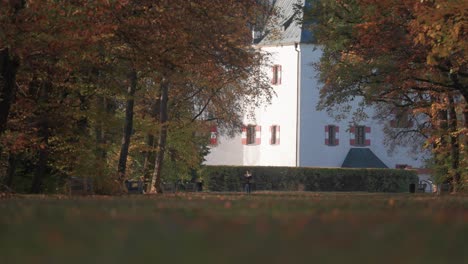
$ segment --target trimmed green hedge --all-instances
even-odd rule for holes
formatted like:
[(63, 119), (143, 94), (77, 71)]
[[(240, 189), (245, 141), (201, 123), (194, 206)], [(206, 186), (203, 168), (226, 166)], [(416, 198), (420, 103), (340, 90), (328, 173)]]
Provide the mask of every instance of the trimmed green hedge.
[(201, 172), (201, 174), (209, 191), (229, 192), (242, 191), (243, 185), (243, 176), (246, 170), (251, 170), (255, 181), (254, 190), (262, 190), (295, 191), (299, 190), (310, 191), (341, 191), (350, 192), (354, 191), (375, 192), (408, 192), (410, 183), (418, 183), (418, 179), (417, 175), (414, 171), (391, 169), (365, 169), (331, 168), (307, 168), (285, 167), (233, 166), (204, 166)]

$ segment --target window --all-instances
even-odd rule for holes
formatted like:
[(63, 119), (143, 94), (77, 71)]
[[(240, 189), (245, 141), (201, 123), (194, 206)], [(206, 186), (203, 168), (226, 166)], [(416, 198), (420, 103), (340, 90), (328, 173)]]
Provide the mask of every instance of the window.
[(218, 141), (217, 143), (218, 132), (217, 134), (217, 128), (216, 126), (212, 126), (210, 129), (210, 144), (213, 145), (217, 145)]
[(371, 131), (371, 127), (361, 126), (352, 126), (350, 130), (351, 133), (353, 138), (350, 139), (350, 144), (354, 146), (368, 146), (372, 143), (368, 137)]
[(256, 131), (255, 126), (251, 125), (250, 124), (247, 128), (247, 144), (255, 144), (256, 135)]
[(271, 82), (273, 85), (277, 85), (281, 84), (281, 78), (282, 72), (281, 65), (274, 65), (272, 68), (272, 78)]
[(280, 126), (276, 125), (274, 125), (270, 127), (271, 136), (270, 139), (270, 144), (273, 145), (279, 145), (280, 143)]
[(339, 145), (338, 132), (339, 134), (339, 127), (334, 125), (327, 125), (329, 126), (325, 126), (325, 132), (326, 136), (325, 137), (325, 144), (329, 146), (335, 146)]
[(397, 169), (405, 169), (409, 167), (407, 164), (396, 164), (395, 167)]
[(358, 145), (365, 145), (365, 138), (366, 140), (365, 133), (365, 127), (363, 126), (356, 126), (355, 133), (355, 144)]
[(242, 128), (242, 144), (245, 145), (259, 145), (261, 142), (261, 126), (251, 125), (249, 125)]
[(396, 109), (393, 111), (394, 119), (390, 121), (390, 126), (394, 128), (408, 128), (413, 126), (413, 124), (411, 120), (410, 119), (410, 113), (406, 110), (400, 109)]

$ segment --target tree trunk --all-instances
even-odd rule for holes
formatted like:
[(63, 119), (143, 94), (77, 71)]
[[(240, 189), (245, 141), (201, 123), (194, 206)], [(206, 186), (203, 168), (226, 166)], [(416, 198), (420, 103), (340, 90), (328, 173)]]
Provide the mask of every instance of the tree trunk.
[(100, 119), (98, 120), (94, 129), (96, 136), (96, 149), (98, 158), (104, 161), (107, 156), (107, 150), (105, 145), (109, 139), (108, 137), (108, 133), (106, 130), (105, 121), (104, 123), (105, 118), (110, 118), (115, 115), (115, 109), (116, 107), (114, 102), (100, 95), (97, 98), (97, 104), (96, 108), (98, 109), (98, 115)]
[[(6, 130), (6, 126), (11, 105), (14, 99), (15, 94), (16, 90), (16, 75), (19, 65), (19, 58), (10, 53), (9, 48), (5, 48), (0, 51), (0, 135)], [(14, 13), (13, 17), (9, 17), (13, 22), (16, 18), (16, 14), (22, 9), (26, 7), (26, 0), (19, 0), (17, 1), (10, 1), (10, 6), (9, 7), (13, 9)], [(8, 8), (5, 4), (2, 8)]]
[(81, 95), (79, 96), (80, 104), (80, 110), (83, 114), (77, 121), (77, 125), (78, 131), (76, 131), (77, 135), (79, 136), (88, 135), (89, 121), (85, 113), (88, 110), (89, 106), (89, 102), (87, 98), (85, 96)]
[(465, 141), (467, 148), (466, 146), (466, 150), (468, 150), (468, 96), (465, 96), (464, 102), (463, 113), (462, 113), (464, 121), (463, 126), (465, 129), (466, 133), (464, 139), (465, 137)]
[(17, 57), (12, 59), (8, 48), (4, 48), (6, 49), (0, 50), (0, 135), (5, 131), (11, 106), (14, 99), (16, 88), (16, 74), (19, 64)]
[[(144, 153), (144, 165), (143, 170), (144, 178), (149, 180), (151, 176), (150, 163), (154, 162), (155, 160), (154, 154), (155, 154), (154, 148), (155, 146), (155, 138), (153, 134), (149, 133), (147, 135), (147, 146), (149, 150)], [(160, 104), (159, 99), (153, 101), (150, 106), (150, 115), (153, 120), (153, 122), (157, 122), (159, 117)], [(150, 191), (151, 187), (151, 185), (148, 190), (146, 191)]]
[(457, 127), (457, 116), (455, 108), (453, 96), (450, 95), (448, 99), (449, 99), (448, 110), (449, 121), (448, 123), (450, 135), (450, 151), (451, 163), (450, 161), (452, 180), (453, 190), (455, 193), (460, 185), (460, 169), (459, 171), (460, 157), (459, 137), (460, 136), (456, 135)]
[(48, 130), (46, 126), (45, 125), (40, 133), (42, 136), (41, 146), (39, 150), (39, 158), (36, 166), (36, 170), (35, 173), (33, 177), (33, 181), (31, 189), (31, 193), (40, 193), (42, 190), (43, 179), (45, 178), (45, 172), (46, 174), (48, 155), (49, 155), (48, 150), (48, 138), (49, 140)]
[(150, 134), (148, 134), (147, 137), (147, 146), (149, 150), (144, 153), (144, 157), (143, 174), (145, 179), (149, 179), (150, 178), (150, 174), (149, 165), (150, 161), (154, 160), (153, 156), (154, 150), (153, 152), (154, 144), (154, 135)]
[(460, 90), (459, 90), (465, 102), (468, 102), (468, 87), (461, 87)]
[(447, 108), (444, 100), (446, 95), (442, 94), (440, 96), (432, 98), (434, 102), (440, 103), (443, 107), (438, 108), (432, 117), (432, 123), (434, 136), (438, 139), (433, 144), (433, 151), (435, 163), (437, 169), (443, 178), (440, 183), (445, 183), (451, 179), (446, 177), (448, 177), (448, 168), (446, 165), (447, 160), (449, 157), (448, 148), (449, 148), (448, 144), (447, 135), (448, 137)]
[(106, 158), (107, 154), (104, 147), (105, 142), (104, 129), (103, 121), (100, 119), (104, 117), (106, 113), (105, 108), (106, 103), (104, 98), (102, 95), (98, 95), (96, 103), (97, 113), (99, 119), (96, 123), (94, 130), (95, 130), (96, 140), (96, 153), (97, 159), (101, 161), (101, 162)]
[(42, 83), (41, 88), (39, 100), (39, 105), (42, 109), (38, 110), (40, 111), (38, 126), (38, 135), (41, 140), (39, 146), (38, 161), (36, 165), (36, 169), (33, 178), (31, 189), (31, 193), (40, 193), (42, 190), (43, 179), (45, 178), (49, 153), (49, 122), (47, 107), (48, 99), (48, 94), (50, 90), (51, 82)]
[(447, 114), (448, 116), (447, 109), (445, 108), (443, 109), (439, 109), (437, 112), (437, 119), (436, 121), (438, 124), (437, 128), (439, 132), (440, 139), (440, 143), (438, 147), (442, 149), (446, 147), (447, 143), (448, 127), (448, 119)]
[(10, 152), (9, 154), (8, 161), (7, 177), (5, 181), (5, 185), (9, 187), (11, 190), (13, 187), (13, 180), (15, 175), (17, 162), (17, 158), (16, 155)]
[(464, 146), (460, 149), (464, 149), (464, 150), (462, 154), (464, 158), (462, 158), (462, 167), (468, 165), (467, 163), (468, 159), (468, 96), (465, 96), (464, 105), (462, 112), (463, 120), (462, 126), (464, 129), (464, 134), (463, 132), (462, 137), (464, 140), (460, 143)]
[(125, 121), (124, 125), (122, 142), (121, 147), (119, 160), (118, 167), (118, 172), (119, 182), (123, 184), (126, 176), (126, 166), (131, 136), (133, 129), (134, 102), (134, 97), (136, 89), (137, 83), (137, 74), (134, 69), (130, 74), (130, 86), (128, 87), (128, 91), (126, 105)]
[[(466, 160), (468, 160), (468, 87), (462, 84), (459, 79), (459, 75), (455, 74), (450, 74), (450, 78), (455, 86), (457, 91), (459, 91), (463, 98), (462, 109), (462, 120), (457, 120), (462, 122), (461, 126), (464, 130), (461, 136), (456, 139), (457, 141), (454, 147), (458, 149), (458, 154), (452, 153), (457, 156), (453, 158), (453, 163), (458, 159), (458, 164), (452, 164), (452, 167), (456, 166), (463, 168), (467, 166)], [(454, 192), (456, 192), (458, 188), (462, 186), (461, 181), (463, 170), (457, 170), (453, 180)], [(454, 113), (453, 113), (455, 121), (457, 116), (454, 108)], [(453, 98), (451, 98), (452, 102), (453, 104)]]
[(168, 129), (167, 123), (168, 119), (168, 111), (167, 107), (168, 101), (168, 91), (169, 85), (167, 81), (163, 79), (161, 83), (160, 90), (160, 118), (160, 131), (158, 139), (158, 150), (156, 155), (154, 171), (153, 172), (151, 183), (149, 188), (151, 193), (162, 193), (161, 184), (161, 173), (164, 159), (165, 151)]

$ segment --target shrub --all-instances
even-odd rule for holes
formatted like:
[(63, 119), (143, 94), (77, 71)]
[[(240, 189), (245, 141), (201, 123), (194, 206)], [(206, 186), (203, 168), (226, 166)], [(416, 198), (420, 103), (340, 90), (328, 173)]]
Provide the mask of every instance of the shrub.
[(254, 190), (261, 190), (284, 191), (295, 191), (299, 190), (312, 191), (343, 191), (350, 192), (354, 191), (377, 192), (406, 192), (410, 183), (418, 183), (418, 177), (414, 171), (391, 169), (361, 169), (339, 168), (307, 168), (285, 167), (235, 166), (206, 166), (201, 169), (201, 174), (206, 183), (206, 187), (211, 191), (242, 191), (243, 175), (246, 170), (250, 170), (254, 177)]

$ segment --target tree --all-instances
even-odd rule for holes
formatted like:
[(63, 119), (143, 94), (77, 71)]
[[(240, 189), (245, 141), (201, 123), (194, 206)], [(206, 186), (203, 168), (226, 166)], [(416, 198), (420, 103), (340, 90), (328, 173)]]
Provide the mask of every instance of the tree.
[[(91, 60), (93, 44), (101, 40), (108, 28), (95, 26), (92, 31), (90, 25), (95, 23), (102, 6), (92, 1), (35, 1), (26, 3), (26, 1), (2, 1), (2, 6), (7, 5), (6, 9), (2, 8), (0, 24), (2, 29), (0, 47), (3, 51), (7, 50), (10, 59), (14, 58), (18, 68), (16, 76), (16, 96), (10, 96), (11, 111), (2, 112), (7, 119), (2, 119), (3, 125), (9, 132), (0, 136), (9, 153), (11, 166), (16, 162), (14, 157), (23, 158), (28, 157), (35, 165), (31, 187), (31, 192), (41, 192), (44, 176), (50, 174), (51, 169), (60, 172), (70, 169), (72, 157), (62, 154), (79, 141), (77, 135), (73, 133), (75, 128), (84, 129), (86, 121), (82, 116), (86, 104), (85, 99), (81, 66)], [(8, 181), (10, 182), (15, 170), (9, 169)], [(68, 160), (68, 164), (63, 166), (63, 161)]]
[[(258, 100), (269, 96), (270, 88), (264, 76), (255, 81), (251, 79), (251, 75), (260, 65), (262, 56), (256, 51), (250, 48), (251, 40), (248, 23), (258, 9), (254, 1), (201, 1), (188, 4), (184, 1), (173, 1), (169, 4), (163, 2), (151, 6), (155, 12), (159, 12), (162, 18), (154, 25), (158, 27), (160, 39), (156, 42), (162, 46), (153, 45), (152, 49), (155, 53), (154, 64), (159, 65), (160, 109), (159, 114), (160, 130), (158, 134), (158, 139), (156, 159), (152, 180), (152, 191), (158, 191), (161, 174), (161, 169), (166, 149), (166, 141), (170, 115), (175, 109), (169, 109), (170, 104), (165, 102), (177, 102), (177, 95), (187, 97), (195, 102), (202, 103), (201, 107), (194, 107), (195, 111), (209, 110), (214, 115), (222, 113), (222, 109), (229, 109), (234, 106), (240, 101)], [(225, 121), (232, 124), (233, 119), (224, 121), (219, 114), (218, 120), (221, 125)], [(185, 17), (194, 18), (188, 22)], [(241, 116), (242, 110), (234, 116)], [(241, 96), (243, 100), (239, 100), (236, 96)]]
[[(5, 8), (0, 9), (1, 109), (0, 125), (1, 163), (9, 165), (3, 176), (10, 186), (21, 181), (21, 192), (42, 192), (59, 187), (68, 176), (94, 177), (96, 189), (103, 193), (113, 193), (116, 179), (120, 185), (123, 179), (137, 176), (141, 149), (148, 153), (145, 164), (154, 163), (153, 174), (155, 183), (161, 181), (164, 157), (168, 155), (171, 163), (191, 168), (200, 164), (206, 149), (208, 128), (214, 123), (232, 132), (240, 130), (241, 120), (247, 105), (268, 101), (271, 96), (271, 89), (266, 77), (259, 72), (265, 55), (251, 47), (251, 28), (265, 8), (254, 0), (202, 1), (93, 1), (89, 0), (69, 1), (0, 1)], [(145, 148), (145, 137), (154, 139)], [(22, 171), (21, 177), (14, 177), (16, 171)], [(49, 181), (56, 185), (48, 188)]]
[[(5, 131), (10, 108), (15, 95), (16, 87), (16, 75), (19, 65), (19, 59), (17, 54), (12, 53), (9, 47), (2, 41), (0, 44), (0, 135)], [(0, 11), (0, 23), (6, 26), (14, 26), (18, 17), (18, 13), (25, 7), (25, 1), (11, 1), (7, 2), (5, 1), (1, 3), (2, 11)], [(6, 33), (0, 31), (0, 36)]]
[[(463, 30), (466, 21), (463, 1), (409, 1), (344, 0), (338, 1), (323, 0), (314, 2), (313, 8), (307, 12), (306, 19), (313, 23), (311, 29), (315, 32), (318, 42), (323, 48), (323, 57), (317, 66), (320, 71), (320, 79), (324, 84), (321, 90), (321, 100), (317, 109), (330, 109), (346, 105), (355, 98), (362, 98), (361, 106), (380, 104), (390, 105), (385, 109), (405, 109), (422, 126), (413, 126), (404, 133), (399, 134), (417, 133), (425, 135), (433, 150), (436, 159), (451, 160), (451, 167), (447, 174), (453, 179), (454, 186), (460, 186), (462, 182), (460, 176), (466, 166), (467, 153), (465, 149), (467, 134), (467, 66), (466, 35)], [(451, 126), (440, 125), (435, 121), (443, 116)], [(437, 166), (443, 166), (440, 160)], [(387, 116), (393, 113), (387, 111)], [(460, 145), (464, 137), (464, 144)]]

